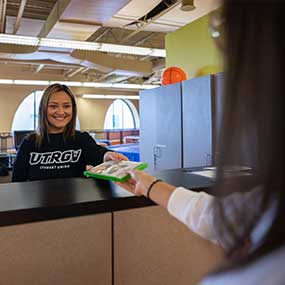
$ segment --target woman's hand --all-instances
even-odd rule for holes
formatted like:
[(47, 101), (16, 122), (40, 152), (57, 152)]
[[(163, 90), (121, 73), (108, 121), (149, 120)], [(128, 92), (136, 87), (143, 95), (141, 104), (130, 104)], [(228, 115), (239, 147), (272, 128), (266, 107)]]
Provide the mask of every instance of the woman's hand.
[[(137, 196), (142, 196), (142, 195), (146, 196), (150, 186), (157, 179), (154, 177), (149, 175), (144, 172), (136, 170), (131, 170), (133, 171), (129, 171), (131, 178), (125, 182), (121, 183), (122, 182), (116, 182), (117, 185), (121, 186), (121, 187)], [(157, 204), (167, 208), (167, 206), (169, 199), (176, 187), (172, 185), (166, 183), (161, 181), (153, 185), (151, 189), (150, 198), (152, 200)]]
[(86, 171), (92, 170), (91, 169), (95, 166), (91, 165), (86, 165)]
[(118, 161), (128, 161), (129, 159), (125, 156), (122, 154), (114, 152), (109, 151), (105, 153), (103, 160), (104, 162), (107, 161), (111, 160)]
[[(109, 151), (105, 153), (103, 160), (104, 162), (107, 161), (113, 160), (114, 161), (120, 161), (125, 160), (123, 161), (128, 161), (128, 158), (125, 156), (119, 153)], [(87, 171), (91, 170), (94, 166), (92, 165), (87, 165), (86, 168)]]
[(147, 174), (144, 172), (136, 170), (133, 170), (128, 173), (131, 175), (131, 178), (127, 180), (128, 181), (122, 183), (120, 182), (116, 182), (116, 184), (120, 186), (126, 190), (136, 195), (137, 196), (142, 196), (142, 195), (146, 196), (147, 192), (148, 189), (151, 184), (156, 178)]

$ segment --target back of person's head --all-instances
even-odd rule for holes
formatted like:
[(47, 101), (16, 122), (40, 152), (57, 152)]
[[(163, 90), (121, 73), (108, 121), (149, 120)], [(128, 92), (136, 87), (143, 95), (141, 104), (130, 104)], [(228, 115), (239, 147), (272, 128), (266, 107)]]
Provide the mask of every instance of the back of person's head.
[(64, 85), (56, 83), (47, 87), (44, 92), (40, 102), (39, 108), (38, 127), (36, 139), (37, 145), (41, 144), (44, 137), (48, 135), (49, 123), (47, 119), (47, 109), (50, 98), (52, 94), (62, 91), (66, 93), (71, 99), (72, 107), (72, 117), (71, 121), (67, 124), (64, 130), (64, 137), (66, 138), (70, 138), (74, 136), (75, 132), (76, 121), (77, 113), (77, 108), (76, 104), (75, 97), (69, 88), (65, 85)]
[[(215, 217), (216, 227), (224, 242), (228, 247), (228, 255), (233, 261), (234, 266), (245, 264), (256, 259), (285, 244), (285, 196), (284, 181), (281, 173), (283, 166), (283, 152), (284, 144), (282, 138), (284, 130), (284, 114), (283, 107), (284, 97), (283, 76), (285, 43), (283, 27), (283, 21), (285, 10), (285, 3), (281, 0), (225, 0), (221, 11), (221, 18), (218, 22), (224, 24), (220, 29), (224, 42), (222, 46), (225, 63), (225, 85), (224, 108), (216, 189), (218, 194), (224, 196), (234, 192), (243, 192), (258, 188), (256, 199), (252, 203), (256, 216), (245, 209), (249, 206), (244, 204), (244, 209), (238, 209), (233, 201), (225, 205), (222, 199), (217, 199), (217, 209)], [(247, 252), (242, 250), (245, 244), (250, 238), (257, 225), (264, 214), (273, 204), (277, 207), (272, 223), (267, 233), (260, 241), (254, 250)], [(232, 172), (242, 166), (249, 166), (252, 170), (253, 176), (242, 176), (242, 171)], [(239, 217), (234, 226), (227, 212), (235, 212)], [(227, 178), (230, 174), (232, 178)]]

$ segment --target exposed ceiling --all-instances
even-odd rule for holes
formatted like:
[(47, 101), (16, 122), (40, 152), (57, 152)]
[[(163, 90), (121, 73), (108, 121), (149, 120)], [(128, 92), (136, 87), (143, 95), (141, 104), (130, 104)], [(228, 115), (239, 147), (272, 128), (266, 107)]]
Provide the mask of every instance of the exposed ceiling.
[[(213, 0), (194, 0), (196, 9), (187, 13), (180, 9), (181, 0), (67, 0), (0, 0), (0, 33), (71, 40), (107, 43), (164, 49), (164, 40), (166, 33), (171, 32), (191, 22), (217, 8), (218, 4)], [(85, 81), (121, 83), (143, 83), (154, 84), (159, 83), (159, 77), (164, 65), (164, 59), (156, 57), (128, 55), (99, 52), (90, 52), (67, 49), (20, 46), (5, 44), (0, 44), (0, 78), (16, 79)]]

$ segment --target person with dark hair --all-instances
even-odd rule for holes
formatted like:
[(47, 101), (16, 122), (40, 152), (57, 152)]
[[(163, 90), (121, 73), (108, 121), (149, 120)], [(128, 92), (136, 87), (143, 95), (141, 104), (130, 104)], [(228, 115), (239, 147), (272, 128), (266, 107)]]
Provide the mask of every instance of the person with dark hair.
[[(177, 188), (140, 171), (130, 171), (132, 178), (124, 183), (117, 184), (136, 195), (145, 195), (158, 204), (168, 209), (169, 213), (185, 224), (192, 230), (205, 238), (217, 243), (225, 249), (226, 261), (220, 268), (205, 278), (201, 284), (250, 285), (278, 285), (285, 284), (285, 194), (283, 173), (283, 153), (284, 113), (283, 109), (284, 95), (283, 77), (285, 41), (283, 36), (283, 20), (285, 9), (284, 1), (274, 0), (224, 0), (220, 18), (214, 17), (212, 29), (216, 29), (220, 34), (218, 45), (224, 53), (225, 73), (225, 93), (223, 105), (223, 118), (218, 159), (216, 181), (212, 191), (215, 197), (202, 192), (196, 193), (182, 187)], [(243, 166), (250, 166), (252, 174), (247, 176), (242, 175)]]
[(24, 139), (19, 148), (13, 168), (12, 181), (15, 182), (56, 178), (80, 177), (88, 165), (97, 165), (108, 160), (128, 160), (126, 157), (118, 153), (110, 151), (104, 147), (98, 145), (92, 137), (86, 132), (75, 131), (77, 112), (75, 97), (67, 86), (59, 84), (52, 84), (45, 90), (40, 103), (39, 109), (38, 128), (37, 132), (31, 134)]

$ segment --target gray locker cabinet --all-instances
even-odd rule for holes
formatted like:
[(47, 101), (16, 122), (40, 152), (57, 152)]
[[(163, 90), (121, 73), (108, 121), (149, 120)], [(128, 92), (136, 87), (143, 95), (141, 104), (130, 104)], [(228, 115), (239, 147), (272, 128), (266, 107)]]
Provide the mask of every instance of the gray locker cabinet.
[(183, 168), (210, 165), (212, 164), (212, 93), (212, 76), (204, 76), (182, 82), (182, 91), (183, 137)]
[(140, 160), (149, 163), (149, 170), (155, 170), (181, 168), (182, 166), (182, 155), (181, 146), (182, 142), (181, 97), (181, 83), (170, 85), (148, 90), (144, 90), (140, 92)]
[(213, 141), (213, 164), (216, 164), (218, 156), (219, 156), (219, 148), (218, 150), (220, 132), (222, 125), (222, 109), (223, 105), (224, 87), (224, 73), (220, 73), (213, 75), (212, 86), (212, 98), (214, 98), (212, 106), (212, 110), (214, 110), (214, 112), (212, 112), (212, 125), (213, 129), (212, 134), (213, 138), (212, 143)]
[(150, 170), (157, 170), (166, 169), (195, 167), (211, 165), (215, 164), (216, 158), (218, 154), (217, 144), (221, 126), (222, 101), (223, 93), (223, 73), (213, 75), (209, 75), (192, 79), (178, 83), (140, 92), (140, 119), (141, 123), (140, 136), (141, 137), (140, 148), (141, 160), (147, 162)]

